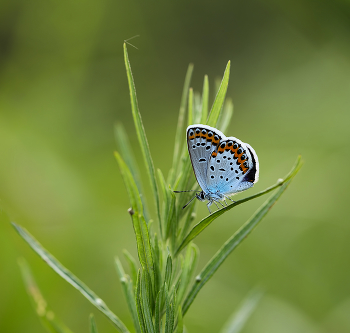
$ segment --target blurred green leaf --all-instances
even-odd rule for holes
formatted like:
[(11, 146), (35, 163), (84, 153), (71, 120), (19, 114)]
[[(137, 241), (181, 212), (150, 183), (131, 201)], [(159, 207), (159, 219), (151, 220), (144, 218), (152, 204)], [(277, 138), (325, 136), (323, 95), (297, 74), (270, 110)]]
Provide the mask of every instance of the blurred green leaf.
[(155, 318), (155, 329), (157, 333), (159, 333), (161, 332), (162, 324), (161, 319), (163, 315), (163, 307), (165, 299), (165, 285), (163, 285), (160, 290), (158, 294), (156, 299)]
[(226, 67), (222, 81), (219, 89), (210, 112), (209, 117), (207, 123), (207, 125), (214, 127), (216, 127), (224, 102), (228, 85), (230, 72), (230, 61), (229, 61)]
[(168, 189), (168, 187), (162, 172), (160, 169), (157, 169), (158, 176), (161, 189), (163, 197), (164, 202), (163, 205), (162, 222), (161, 226), (160, 233), (163, 234), (163, 230), (165, 230), (165, 236), (167, 239), (167, 228), (169, 215), (169, 211), (171, 199), (171, 195)]
[(125, 249), (124, 248), (123, 253), (125, 257), (128, 262), (130, 270), (130, 272), (133, 284), (134, 289), (136, 288), (137, 274), (138, 269), (137, 264), (135, 260), (131, 254)]
[(209, 98), (209, 82), (207, 74), (206, 76), (205, 74), (204, 79), (202, 95), (202, 107), (201, 124), (206, 124), (208, 119)]
[(177, 328), (176, 333), (183, 333), (183, 322), (182, 309), (180, 305), (178, 308)]
[(30, 297), (31, 302), (36, 312), (39, 317), (42, 324), (48, 332), (53, 333), (72, 333), (72, 331), (63, 324), (56, 316), (48, 306), (46, 301), (43, 297), (36, 283), (28, 265), (24, 258), (19, 258), (18, 262), (25, 285), (27, 292)]
[(90, 318), (89, 316), (90, 322), (90, 333), (98, 333), (98, 332), (94, 316), (93, 314), (90, 314)]
[(162, 258), (159, 247), (159, 243), (158, 238), (156, 233), (154, 236), (152, 250), (153, 248), (153, 257), (155, 276), (155, 286), (154, 295), (156, 296), (158, 293), (161, 287), (162, 281), (161, 269), (162, 265)]
[(190, 285), (190, 281), (192, 280), (197, 263), (198, 259), (198, 253), (199, 251), (197, 246), (193, 244), (190, 244), (187, 249), (182, 268), (181, 269), (181, 277), (180, 277), (177, 295), (177, 300), (178, 304), (181, 304), (186, 292), (188, 289)]
[(222, 329), (220, 333), (239, 333), (244, 327), (246, 323), (257, 306), (263, 294), (261, 291), (254, 290), (248, 295), (241, 305), (238, 310), (234, 312)]
[(124, 42), (124, 57), (127, 74), (130, 93), (132, 112), (133, 117), (135, 125), (137, 135), (142, 153), (144, 160), (147, 172), (148, 173), (155, 202), (159, 223), (161, 224), (160, 210), (159, 203), (159, 198), (154, 167), (147, 139), (140, 114), (136, 95), (136, 91), (134, 83), (131, 69), (127, 51), (126, 45)]
[(243, 203), (268, 193), (276, 189), (277, 188), (282, 186), (297, 174), (300, 169), (302, 164), (300, 155), (294, 166), (288, 175), (283, 180), (279, 180), (276, 184), (258, 193), (246, 198), (237, 201), (233, 203), (228, 205), (204, 218), (199, 223), (194, 226), (190, 232), (183, 241), (175, 253), (175, 255), (179, 253), (182, 249), (186, 247), (186, 245), (196, 237), (206, 228), (217, 218), (229, 210)]
[(283, 193), (300, 168), (300, 160), (299, 158), (295, 169), (291, 172), (291, 177), (287, 177), (289, 181), (283, 182), (283, 184), (258, 210), (231, 238), (226, 241), (226, 242), (208, 263), (196, 278), (195, 282), (187, 296), (183, 304), (183, 314), (185, 314), (200, 290), (213, 275), (228, 256), (250, 233), (264, 217)]
[(143, 307), (142, 303), (141, 290), (141, 272), (142, 271), (138, 270), (137, 281), (135, 293), (135, 300), (137, 311), (139, 323), (141, 330), (142, 333), (148, 333), (146, 327), (144, 319), (142, 307)]
[(187, 99), (189, 91), (190, 83), (193, 71), (193, 64), (189, 64), (186, 75), (182, 95), (181, 100), (178, 120), (175, 138), (174, 153), (173, 158), (172, 171), (172, 175), (169, 180), (169, 183), (173, 185), (177, 172), (180, 158), (181, 148), (183, 143), (184, 137), (184, 132), (185, 116), (187, 103)]
[(193, 89), (191, 88), (189, 89), (188, 104), (188, 125), (192, 125), (193, 123), (193, 117), (194, 119), (193, 110)]
[(131, 173), (139, 191), (141, 200), (143, 205), (143, 213), (147, 221), (148, 217), (147, 206), (145, 203), (145, 199), (142, 194), (144, 192), (141, 179), (139, 170), (128, 138), (123, 125), (121, 123), (117, 123), (114, 130), (116, 141), (122, 157), (129, 169)]
[(114, 152), (119, 165), (122, 175), (123, 179), (128, 191), (134, 211), (130, 212), (133, 224), (137, 245), (139, 258), (142, 268), (147, 271), (151, 279), (152, 285), (154, 284), (154, 268), (153, 264), (152, 251), (150, 242), (148, 228), (146, 222), (142, 214), (142, 204), (136, 184), (134, 180), (130, 171), (125, 163), (117, 152)]
[(202, 108), (201, 95), (197, 92), (194, 91), (193, 96), (193, 110), (194, 108), (193, 115), (193, 123), (197, 124), (200, 123), (202, 115)]
[(229, 125), (233, 114), (234, 106), (231, 98), (227, 98), (225, 101), (223, 109), (219, 118), (218, 124), (217, 128), (224, 133), (226, 132), (228, 125)]
[(168, 255), (167, 259), (165, 272), (165, 276), (164, 280), (167, 285), (170, 286), (172, 281), (172, 259), (170, 255)]
[(46, 250), (42, 247), (40, 243), (36, 241), (34, 237), (29, 234), (25, 229), (15, 223), (11, 223), (19, 234), (40, 257), (59, 275), (65, 280), (69, 283), (75, 288), (84, 296), (109, 319), (120, 332), (125, 333), (130, 333), (126, 327), (123, 323), (107, 306), (101, 298), (100, 298), (82, 282), (76, 277), (68, 270), (56, 259)]
[[(120, 261), (118, 257), (116, 257), (115, 261), (117, 270), (120, 280), (122, 287), (127, 303), (133, 322), (135, 330), (137, 333), (141, 333), (141, 330), (139, 325), (137, 311), (134, 297), (134, 293), (132, 281), (131, 281), (129, 276), (125, 274), (124, 270)], [(135, 282), (137, 282), (137, 276)]]
[(147, 333), (154, 333), (155, 329), (153, 324), (151, 308), (151, 299), (150, 301), (151, 289), (152, 287), (147, 276), (147, 272), (143, 271), (141, 275), (141, 290), (142, 310), (145, 324), (147, 331)]
[(174, 320), (174, 311), (173, 304), (171, 304), (171, 302), (169, 298), (168, 286), (165, 284), (166, 288), (165, 289), (165, 294), (166, 312), (165, 333), (171, 333), (173, 332)]

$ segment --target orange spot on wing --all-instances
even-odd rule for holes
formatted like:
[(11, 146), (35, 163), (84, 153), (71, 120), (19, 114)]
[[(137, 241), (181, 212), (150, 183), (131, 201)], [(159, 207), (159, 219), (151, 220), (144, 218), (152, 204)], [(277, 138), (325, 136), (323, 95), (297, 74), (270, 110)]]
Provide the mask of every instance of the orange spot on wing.
[(214, 151), (211, 156), (214, 157), (218, 156), (217, 155), (217, 152)]

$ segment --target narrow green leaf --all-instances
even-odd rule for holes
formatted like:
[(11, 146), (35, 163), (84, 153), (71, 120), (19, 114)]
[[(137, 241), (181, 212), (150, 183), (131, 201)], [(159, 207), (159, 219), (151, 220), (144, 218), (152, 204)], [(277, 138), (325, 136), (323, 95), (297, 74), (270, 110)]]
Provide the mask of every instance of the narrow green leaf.
[(183, 241), (177, 250), (175, 254), (176, 255), (191, 241), (196, 237), (216, 219), (224, 213), (233, 208), (243, 203), (251, 200), (268, 193), (283, 185), (296, 175), (297, 172), (299, 171), (302, 164), (300, 155), (295, 165), (289, 174), (285, 178), (284, 180), (280, 180), (274, 185), (258, 193), (246, 198), (237, 201), (211, 214), (205, 218), (200, 221), (199, 223), (194, 226), (190, 232)]
[(124, 248), (123, 253), (125, 257), (128, 262), (130, 270), (131, 277), (133, 284), (134, 289), (136, 288), (137, 274), (138, 269), (137, 264), (135, 260), (131, 254), (125, 249)]
[(177, 328), (176, 333), (183, 333), (183, 322), (182, 309), (180, 305), (178, 308)]
[(148, 216), (147, 207), (145, 203), (145, 198), (140, 193), (144, 193), (139, 170), (129, 140), (123, 125), (121, 123), (117, 123), (114, 130), (116, 141), (122, 157), (129, 169), (138, 188), (143, 205), (145, 218), (148, 220)]
[(188, 107), (188, 125), (192, 125), (193, 123), (193, 90), (191, 87), (189, 90)]
[(147, 272), (143, 271), (141, 275), (141, 290), (142, 310), (145, 324), (147, 331), (147, 333), (153, 333), (156, 331), (155, 330), (152, 319), (152, 315), (151, 302), (149, 298), (149, 297), (151, 293), (150, 289), (152, 288), (147, 278)]
[(166, 286), (165, 290), (165, 294), (166, 312), (165, 333), (171, 333), (173, 332), (174, 318), (174, 312), (172, 304), (170, 302), (169, 295)]
[(193, 122), (196, 124), (200, 123), (202, 115), (202, 114), (201, 96), (199, 92), (194, 92), (193, 95), (193, 110), (194, 108), (193, 117)]
[(131, 69), (127, 51), (126, 45), (124, 42), (124, 57), (127, 74), (130, 94), (132, 113), (135, 125), (137, 135), (144, 160), (147, 172), (148, 173), (153, 193), (153, 197), (155, 198), (155, 202), (159, 223), (161, 223), (160, 217), (159, 198), (157, 185), (156, 180), (154, 167), (152, 159), (150, 152), (148, 143), (138, 106), (135, 87)]
[(183, 304), (183, 314), (185, 314), (192, 303), (194, 299), (200, 290), (205, 284), (209, 280), (224, 261), (233, 250), (244, 240), (263, 218), (265, 216), (285, 190), (290, 183), (291, 179), (284, 183), (258, 210), (233, 236), (226, 241), (226, 242), (214, 256), (207, 264), (197, 277), (195, 282), (187, 296)]
[(48, 306), (46, 301), (42, 295), (35, 281), (33, 276), (27, 263), (24, 258), (19, 258), (18, 262), (21, 272), (22, 276), (27, 292), (30, 297), (31, 302), (42, 324), (48, 332), (53, 333), (72, 333), (72, 331), (63, 324), (56, 316)]
[(207, 123), (207, 125), (215, 127), (219, 118), (225, 98), (229, 80), (230, 70), (230, 61), (229, 61), (226, 67), (222, 81), (211, 110)]
[(135, 212), (139, 214), (143, 214), (143, 207), (140, 195), (137, 186), (130, 170), (118, 152), (115, 152), (115, 157), (118, 163), (119, 168), (122, 175), (125, 186), (127, 190), (132, 207), (132, 208)]
[(184, 132), (185, 116), (187, 103), (187, 99), (189, 90), (190, 83), (193, 71), (193, 64), (190, 64), (187, 71), (184, 84), (181, 100), (178, 120), (175, 138), (174, 153), (173, 158), (172, 171), (173, 169), (172, 176), (169, 180), (171, 185), (175, 181), (174, 177), (176, 176), (178, 167), (181, 150), (184, 138)]
[(201, 124), (206, 124), (207, 122), (208, 116), (209, 98), (209, 82), (207, 74), (206, 76), (205, 74), (204, 79), (202, 95), (202, 107)]
[(110, 320), (119, 331), (123, 333), (130, 333), (126, 327), (123, 323), (107, 306), (102, 299), (98, 297), (95, 293), (76, 277), (68, 270), (56, 259), (46, 250), (42, 246), (39, 242), (36, 241), (34, 237), (29, 234), (25, 229), (15, 223), (11, 223), (19, 234), (40, 257), (60, 276), (74, 287)]
[(181, 233), (180, 238), (180, 243), (179, 241), (180, 245), (185, 238), (191, 225), (194, 220), (196, 216), (195, 209), (197, 201), (198, 200), (193, 200), (193, 203), (192, 203), (187, 207), (188, 211)]
[[(141, 333), (141, 330), (139, 324), (136, 306), (134, 298), (134, 290), (132, 282), (129, 277), (129, 276), (125, 274), (124, 270), (120, 261), (118, 257), (115, 260), (117, 270), (125, 297), (127, 302), (128, 308), (132, 318), (135, 330), (137, 333)], [(135, 281), (136, 283), (137, 278), (137, 276)]]
[(155, 276), (155, 287), (154, 294), (157, 295), (161, 287), (162, 281), (161, 269), (162, 265), (162, 258), (160, 253), (158, 237), (156, 233), (154, 236), (153, 242), (154, 240), (153, 249), (153, 257)]
[(134, 230), (136, 238), (139, 258), (141, 265), (148, 273), (151, 279), (153, 286), (154, 282), (154, 270), (151, 245), (149, 237), (149, 233), (147, 225), (145, 220), (142, 214), (143, 209), (141, 199), (135, 182), (130, 171), (125, 163), (119, 154), (115, 151), (115, 155), (119, 165), (122, 175), (125, 184), (131, 201), (132, 207), (134, 210), (131, 214)]
[(231, 98), (227, 98), (224, 105), (223, 110), (219, 119), (217, 128), (224, 133), (225, 133), (230, 122), (233, 114), (234, 106)]
[(89, 316), (90, 322), (90, 333), (98, 333), (98, 332), (94, 316), (93, 314), (90, 314), (90, 318)]
[(187, 291), (190, 284), (190, 282), (193, 277), (195, 269), (197, 264), (198, 256), (198, 248), (194, 244), (190, 244), (192, 245), (188, 246), (181, 271), (180, 283), (178, 289), (177, 295), (178, 303), (181, 304), (186, 292)]
[(135, 293), (135, 300), (137, 311), (139, 322), (139, 323), (141, 330), (142, 333), (148, 333), (146, 327), (144, 320), (142, 308), (143, 307), (142, 303), (141, 294), (141, 273), (139, 269), (137, 277), (137, 281)]
[(248, 295), (241, 305), (238, 310), (234, 312), (225, 325), (221, 331), (221, 333), (237, 333), (241, 332), (249, 318), (257, 306), (263, 294), (261, 291), (255, 290)]
[(170, 286), (172, 281), (172, 259), (170, 255), (168, 255), (167, 259), (165, 272), (165, 276), (164, 280), (167, 285)]
[(156, 300), (155, 317), (155, 329), (157, 333), (160, 333), (162, 328), (162, 321), (163, 311), (165, 299), (165, 285), (163, 285), (158, 293)]
[(164, 237), (163, 230), (165, 230), (165, 236), (166, 234), (166, 228), (168, 219), (168, 215), (170, 203), (171, 198), (168, 189), (168, 187), (162, 172), (160, 169), (157, 169), (158, 176), (160, 185), (162, 192), (164, 202), (163, 205), (163, 209), (162, 222), (160, 232)]

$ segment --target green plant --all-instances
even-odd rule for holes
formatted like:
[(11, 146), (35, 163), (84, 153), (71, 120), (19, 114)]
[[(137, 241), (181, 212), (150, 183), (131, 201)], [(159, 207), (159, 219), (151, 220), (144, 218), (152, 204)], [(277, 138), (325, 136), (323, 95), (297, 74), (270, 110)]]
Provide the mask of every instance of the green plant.
[[(116, 126), (116, 136), (120, 151), (115, 154), (129, 197), (131, 205), (129, 212), (135, 232), (140, 268), (132, 256), (124, 249), (124, 254), (129, 266), (129, 273), (126, 273), (119, 258), (116, 258), (116, 266), (134, 326), (134, 330), (138, 333), (175, 332), (179, 333), (184, 331), (183, 318), (200, 290), (213, 275), (230, 253), (243, 241), (262, 219), (283, 193), (302, 166), (300, 156), (288, 175), (266, 190), (237, 201), (211, 214), (194, 225), (196, 205), (196, 200), (184, 210), (182, 208), (192, 194), (183, 192), (177, 198), (172, 190), (181, 189), (197, 188), (184, 140), (186, 108), (188, 111), (187, 124), (202, 122), (225, 131), (233, 112), (233, 103), (228, 99), (224, 102), (229, 79), (230, 61), (228, 64), (211, 110), (208, 110), (209, 90), (208, 76), (205, 77), (201, 98), (189, 88), (193, 67), (189, 65), (183, 91), (177, 127), (172, 167), (166, 179), (160, 169), (155, 171), (140, 113), (138, 107), (135, 88), (125, 43), (124, 54), (131, 100), (132, 113), (139, 143), (151, 186), (158, 224), (158, 232), (156, 232), (144, 199), (140, 176), (126, 134), (121, 124)], [(272, 195), (252, 216), (218, 251), (199, 273), (195, 276), (199, 252), (197, 246), (191, 242), (217, 218), (229, 210), (243, 203), (275, 190)], [(98, 296), (68, 270), (35, 240), (26, 230), (18, 225), (13, 224), (19, 234), (46, 263), (64, 279), (74, 287), (108, 318), (119, 332), (127, 333), (129, 330)], [(71, 332), (53, 314), (47, 307), (46, 303), (39, 291), (25, 262), (21, 260), (20, 265), (26, 286), (37, 312), (46, 328), (51, 332)], [(239, 332), (260, 298), (260, 293), (253, 293), (224, 328), (222, 332)], [(92, 315), (90, 321), (91, 332), (98, 332)]]

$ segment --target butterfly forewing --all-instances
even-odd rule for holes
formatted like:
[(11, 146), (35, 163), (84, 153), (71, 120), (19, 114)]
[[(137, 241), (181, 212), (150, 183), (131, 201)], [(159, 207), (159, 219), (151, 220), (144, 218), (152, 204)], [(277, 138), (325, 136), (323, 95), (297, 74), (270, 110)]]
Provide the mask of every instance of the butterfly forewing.
[(214, 128), (205, 125), (199, 124), (188, 126), (187, 131), (187, 139), (188, 149), (194, 173), (199, 185), (206, 193), (208, 190), (207, 181), (206, 183), (208, 165), (211, 157), (212, 153), (216, 151), (221, 139), (225, 137), (221, 132)]

